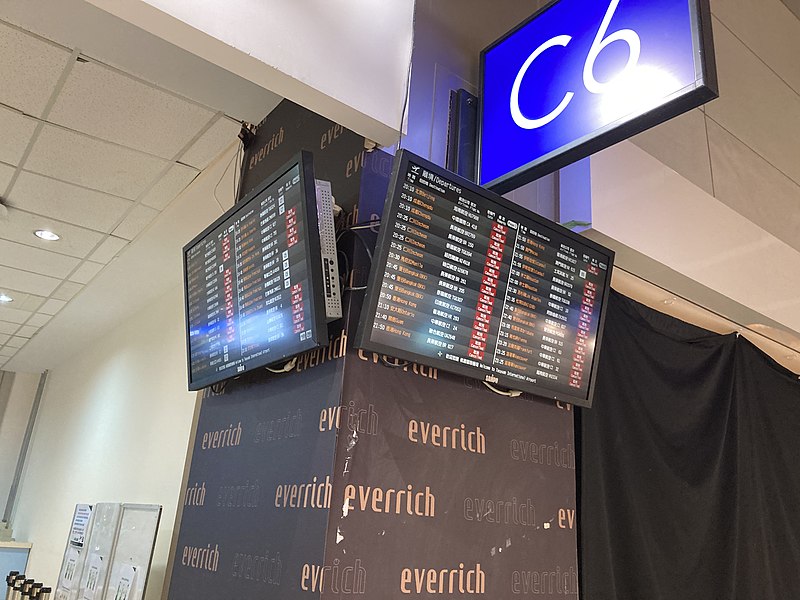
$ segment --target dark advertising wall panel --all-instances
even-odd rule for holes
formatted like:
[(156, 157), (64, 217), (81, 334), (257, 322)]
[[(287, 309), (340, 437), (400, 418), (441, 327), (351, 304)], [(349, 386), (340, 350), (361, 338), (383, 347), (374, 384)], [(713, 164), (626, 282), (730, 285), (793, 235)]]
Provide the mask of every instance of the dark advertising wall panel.
[(510, 399), (493, 394), (476, 381), (350, 348), (348, 333), (337, 331), (329, 346), (301, 356), (293, 373), (265, 379), (263, 375), (230, 381), (223, 395), (206, 398), (202, 406), (176, 547), (169, 596), (170, 600), (336, 598), (348, 597), (383, 598), (475, 596), (497, 599), (531, 595), (544, 598), (577, 597), (575, 494), (575, 457), (571, 407), (525, 397)]
[(329, 346), (302, 355), (293, 373), (265, 378), (264, 374), (228, 382), (224, 394), (203, 399), (188, 482), (184, 491), (182, 519), (174, 557), (169, 596), (171, 600), (237, 599), (242, 600), (307, 598), (300, 585), (303, 564), (322, 561), (333, 479), (332, 470), (336, 429), (320, 429), (320, 416), (339, 407), (346, 335), (335, 333)]
[[(301, 589), (322, 593), (323, 600), (349, 597), (384, 598), (479, 596), (495, 600), (528, 596), (544, 598), (577, 597), (578, 581), (576, 547), (574, 416), (570, 406), (525, 397), (512, 399), (494, 394), (476, 381), (361, 351), (353, 351), (347, 358), (332, 504), (325, 564), (303, 565)], [(404, 366), (389, 368), (383, 361)]]
[(238, 197), (242, 198), (263, 180), (268, 177), (297, 151), (302, 149), (313, 152), (316, 178), (331, 181), (333, 193), (339, 205), (349, 212), (358, 201), (361, 177), (366, 165), (367, 155), (364, 146), (364, 137), (326, 118), (288, 100), (283, 100), (259, 125), (253, 141), (247, 148), (242, 165), (242, 180)]
[(336, 202), (348, 213), (350, 224), (379, 219), (382, 210), (391, 173), (393, 156), (381, 150), (366, 151), (364, 145), (364, 137), (307, 109), (288, 100), (283, 100), (259, 125), (252, 141), (246, 150), (242, 164), (242, 179), (238, 198), (243, 198), (300, 150), (307, 150), (313, 153), (315, 178), (330, 181)]

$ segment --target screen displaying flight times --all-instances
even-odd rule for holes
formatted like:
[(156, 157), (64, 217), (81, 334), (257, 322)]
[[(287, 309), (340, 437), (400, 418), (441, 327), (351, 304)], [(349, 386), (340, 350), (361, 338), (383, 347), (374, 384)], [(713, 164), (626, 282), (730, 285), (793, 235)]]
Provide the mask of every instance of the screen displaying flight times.
[(310, 154), (303, 153), (231, 209), (184, 248), (185, 295), (187, 321), (189, 389), (196, 390), (254, 368), (270, 364), (319, 345), (320, 330), (326, 338), (324, 304), (320, 312), (321, 267), (313, 173)]
[(356, 344), (363, 348), (469, 376), (503, 388), (530, 392), (540, 396), (590, 407), (593, 380), (614, 253), (605, 248), (418, 157), (403, 150), (396, 158)]

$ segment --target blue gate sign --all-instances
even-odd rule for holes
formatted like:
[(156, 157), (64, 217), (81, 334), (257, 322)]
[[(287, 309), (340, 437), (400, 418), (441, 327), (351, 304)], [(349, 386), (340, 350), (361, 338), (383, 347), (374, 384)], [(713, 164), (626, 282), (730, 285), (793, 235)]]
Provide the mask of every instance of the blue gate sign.
[(480, 183), (502, 193), (521, 185), (718, 97), (708, 0), (555, 0), (481, 53), (481, 96)]

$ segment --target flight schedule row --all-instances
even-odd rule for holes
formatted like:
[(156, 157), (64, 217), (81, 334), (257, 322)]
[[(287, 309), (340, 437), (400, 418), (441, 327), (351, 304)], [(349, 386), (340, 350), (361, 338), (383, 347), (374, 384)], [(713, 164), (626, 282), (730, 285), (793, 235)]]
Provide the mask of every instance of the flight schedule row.
[(374, 342), (482, 370), (490, 381), (492, 375), (571, 394), (586, 390), (589, 381), (598, 310), (607, 267), (601, 255), (592, 256), (561, 233), (497, 207), (489, 209), (481, 198), (418, 166), (410, 163), (400, 194), (385, 222), (389, 247), (371, 337)]

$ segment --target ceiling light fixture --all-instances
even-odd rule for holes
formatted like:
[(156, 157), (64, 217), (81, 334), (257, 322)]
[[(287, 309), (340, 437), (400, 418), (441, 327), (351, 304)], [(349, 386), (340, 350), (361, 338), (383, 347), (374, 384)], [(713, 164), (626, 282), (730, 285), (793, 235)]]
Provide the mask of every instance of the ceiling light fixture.
[(0, 293), (0, 303), (9, 303), (13, 301), (13, 298), (4, 293)]
[(60, 236), (53, 232), (48, 230), (37, 230), (33, 233), (38, 237), (46, 241), (58, 241), (60, 238)]

